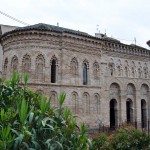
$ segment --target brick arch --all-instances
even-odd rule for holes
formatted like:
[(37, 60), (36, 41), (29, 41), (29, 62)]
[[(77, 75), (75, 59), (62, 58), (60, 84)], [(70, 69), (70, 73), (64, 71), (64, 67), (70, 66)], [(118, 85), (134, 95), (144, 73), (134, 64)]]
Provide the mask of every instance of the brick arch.
[(119, 85), (121, 91), (123, 88), (123, 84), (120, 80), (116, 79), (111, 80), (113, 79), (111, 79), (109, 80), (108, 81), (106, 85), (106, 89), (109, 90), (109, 89), (111, 85), (111, 84), (115, 83)]
[(3, 64), (4, 74), (6, 74), (8, 66), (8, 59), (7, 56), (4, 60), (4, 66)]
[[(128, 92), (133, 92), (132, 95), (135, 95), (136, 94), (136, 90), (137, 90), (134, 84), (130, 82), (127, 84), (126, 91)], [(131, 87), (133, 89), (129, 90), (131, 89), (127, 89)], [(132, 91), (132, 90), (133, 90), (134, 91)], [(128, 96), (128, 93), (127, 94)], [(129, 93), (129, 95), (130, 95), (130, 94)]]
[(114, 62), (113, 58), (110, 58), (109, 62), (111, 63), (115, 63)]
[(57, 55), (53, 55), (50, 60), (50, 65), (52, 65), (52, 61), (55, 60), (56, 62), (57, 67), (58, 65), (58, 60), (56, 56)]
[(130, 84), (134, 85), (135, 89), (135, 91), (138, 90), (138, 86), (136, 82), (133, 80), (128, 81), (125, 85), (124, 83), (124, 89), (127, 89), (127, 85)]
[(71, 60), (70, 65), (71, 71), (75, 72), (72, 74), (77, 74), (78, 62), (76, 58), (77, 57), (73, 57)]
[(36, 90), (36, 92), (43, 95), (44, 93), (45, 92), (41, 89), (37, 89), (39, 90)]
[(96, 114), (100, 114), (101, 112), (101, 98), (99, 94), (100, 93), (94, 93), (94, 106), (96, 113)]
[(78, 61), (76, 57), (74, 57), (71, 59), (71, 63), (74, 62), (76, 62), (78, 66)]
[(23, 56), (22, 61), (22, 65), (27, 57), (28, 58), (30, 59), (30, 64), (31, 62), (31, 56), (27, 53)]
[(43, 54), (38, 54), (36, 58), (36, 63), (37, 65), (38, 59), (42, 59), (42, 60), (45, 67), (45, 58)]
[[(73, 113), (77, 114), (78, 112), (79, 114), (79, 96), (77, 92), (75, 91), (74, 90), (71, 94), (71, 105)], [(75, 97), (74, 98), (74, 96), (75, 96)]]
[(140, 88), (141, 91), (143, 87), (147, 90), (147, 93), (149, 91), (149, 87), (147, 83), (143, 83)]
[(7, 57), (3, 60), (5, 60), (4, 63), (4, 64), (8, 64), (8, 57)]
[(124, 63), (124, 67), (129, 67), (129, 64), (128, 60), (125, 60)]
[(139, 84), (139, 88), (141, 88), (143, 86), (147, 86), (149, 91), (150, 89), (150, 83), (148, 82), (142, 82)]
[(89, 69), (89, 61), (86, 59), (84, 59), (82, 65), (82, 67), (84, 63), (85, 64), (87, 65), (87, 69)]
[(12, 58), (11, 63), (12, 65), (12, 61), (15, 59), (17, 59), (18, 62), (18, 58), (15, 54)]
[(18, 67), (19, 61), (17, 56), (15, 54), (12, 58), (11, 63), (11, 67), (13, 70), (14, 71), (18, 69)]
[(93, 64), (93, 69), (95, 65), (96, 67), (97, 65), (98, 70), (99, 68), (99, 63), (95, 60)]
[(58, 99), (58, 95), (56, 91), (51, 91), (50, 94), (51, 105), (55, 106), (53, 107), (58, 107), (59, 105)]
[(43, 55), (41, 54), (39, 54), (36, 58), (36, 70), (35, 68), (36, 73), (36, 77), (37, 81), (43, 82), (44, 81), (45, 73), (45, 59)]
[(99, 78), (99, 73), (100, 69), (99, 64), (96, 60), (93, 64), (93, 74), (95, 79)]
[[(118, 97), (119, 97), (121, 93), (120, 86), (118, 83), (114, 82), (113, 81), (109, 88), (109, 95), (112, 95), (110, 96), (112, 100), (113, 97), (114, 99), (118, 100)], [(117, 98), (117, 99), (116, 99), (116, 98)]]
[[(29, 72), (31, 68), (31, 56), (29, 54), (25, 54), (23, 57), (22, 62), (22, 67), (23, 71), (27, 71), (29, 74)], [(26, 69), (26, 63), (28, 65)], [(26, 59), (27, 59), (27, 60), (26, 61)]]
[(117, 65), (122, 65), (121, 59), (118, 59), (117, 63), (119, 64)]
[(90, 114), (90, 96), (88, 92), (84, 92), (83, 95), (83, 106), (82, 104), (83, 108), (83, 113), (86, 114)]

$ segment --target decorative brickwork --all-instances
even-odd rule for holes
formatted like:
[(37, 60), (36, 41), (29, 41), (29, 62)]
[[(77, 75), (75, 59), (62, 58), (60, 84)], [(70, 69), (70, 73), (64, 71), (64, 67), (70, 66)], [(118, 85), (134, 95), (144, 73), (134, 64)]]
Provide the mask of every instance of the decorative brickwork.
[[(56, 107), (58, 107), (58, 96), (60, 92), (66, 92), (66, 97), (65, 106), (69, 106), (74, 114), (79, 115), (78, 122), (85, 122), (89, 128), (98, 128), (100, 122), (106, 125), (116, 126), (125, 121), (129, 121), (133, 122), (138, 121), (148, 122), (146, 121), (150, 116), (150, 93), (149, 89), (150, 85), (150, 60), (149, 62), (150, 55), (150, 51), (144, 48), (134, 45), (126, 45), (116, 40), (108, 39), (102, 39), (91, 36), (86, 33), (76, 31), (57, 27), (53, 27), (46, 25), (37, 25), (33, 27), (20, 28), (14, 31), (4, 34), (1, 38), (4, 53), (3, 74), (9, 79), (12, 71), (17, 70), (21, 72), (28, 72), (30, 75), (30, 81), (28, 85), (31, 89), (45, 94), (49, 97), (51, 97), (52, 104)], [(55, 75), (55, 78), (51, 77)], [(145, 123), (143, 126), (146, 127)]]

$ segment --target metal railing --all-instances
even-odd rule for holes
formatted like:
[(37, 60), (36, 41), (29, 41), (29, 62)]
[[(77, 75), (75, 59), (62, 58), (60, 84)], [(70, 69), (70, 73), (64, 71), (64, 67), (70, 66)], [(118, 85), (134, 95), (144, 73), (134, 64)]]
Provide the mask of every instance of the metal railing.
[(88, 132), (89, 134), (102, 133), (110, 134), (114, 131), (121, 127), (126, 126), (132, 126), (137, 129), (143, 131), (148, 134), (150, 134), (150, 120), (148, 119), (147, 121), (143, 122), (138, 121), (130, 122), (124, 121), (126, 122), (121, 123), (116, 126), (111, 127), (103, 124), (98, 124), (98, 126), (94, 128), (88, 128)]

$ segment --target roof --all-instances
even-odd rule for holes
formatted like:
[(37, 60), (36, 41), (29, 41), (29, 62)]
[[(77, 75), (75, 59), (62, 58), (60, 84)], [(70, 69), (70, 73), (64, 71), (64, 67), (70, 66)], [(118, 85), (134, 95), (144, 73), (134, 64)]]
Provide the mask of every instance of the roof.
[(83, 36), (90, 37), (94, 37), (92, 36), (87, 33), (75, 30), (65, 28), (57, 26), (51, 25), (40, 23), (38, 24), (37, 24), (29, 26), (23, 27), (19, 27), (12, 31), (5, 33), (4, 36), (10, 33), (12, 33), (22, 31), (28, 31), (32, 30), (43, 31), (52, 31), (62, 33), (64, 32), (73, 34)]
[(115, 42), (120, 43), (120, 41), (111, 37), (103, 37), (103, 39), (106, 39), (104, 40)]

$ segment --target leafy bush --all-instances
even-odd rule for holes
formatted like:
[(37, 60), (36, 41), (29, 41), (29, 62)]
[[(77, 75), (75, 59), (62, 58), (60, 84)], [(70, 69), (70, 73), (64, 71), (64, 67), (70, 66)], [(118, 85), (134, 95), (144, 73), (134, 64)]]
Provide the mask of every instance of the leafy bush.
[(94, 150), (150, 150), (150, 136), (145, 133), (130, 126), (125, 126), (127, 127), (123, 127), (117, 130), (112, 134), (106, 137), (106, 135), (100, 134), (101, 135), (97, 138), (93, 139), (93, 144)]
[(64, 93), (60, 94), (59, 100), (59, 108), (53, 108), (49, 100), (45, 97), (37, 93), (30, 90), (26, 87), (28, 78), (26, 74), (24, 76), (24, 82), (21, 86), (20, 81), (20, 75), (17, 73), (13, 73), (12, 77), (10, 81), (3, 80), (0, 86), (0, 149), (7, 150), (5, 149), (22, 150), (26, 149), (35, 150), (49, 150), (47, 149), (53, 150), (57, 149), (58, 150), (85, 150), (90, 149), (91, 145), (90, 141), (87, 137), (86, 129), (84, 125), (85, 124), (81, 124), (80, 128), (77, 126), (75, 118), (71, 113), (69, 109), (65, 107), (64, 109), (62, 106), (66, 96)]
[(99, 135), (99, 136), (95, 138), (94, 138), (92, 142), (93, 142), (93, 150), (99, 150), (103, 149), (103, 145), (104, 146), (107, 139), (107, 135), (103, 133), (102, 133), (100, 134)]
[(141, 131), (134, 128), (135, 127), (127, 126), (129, 127), (120, 128), (117, 132), (117, 133), (112, 134), (109, 138), (110, 145), (108, 146), (111, 147), (112, 147), (112, 149), (118, 150), (122, 149), (127, 150), (131, 150), (131, 149), (135, 150), (150, 149), (150, 136), (149, 136), (145, 133)]

